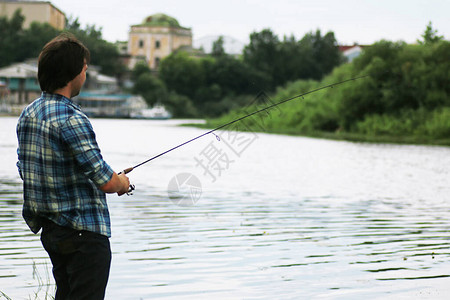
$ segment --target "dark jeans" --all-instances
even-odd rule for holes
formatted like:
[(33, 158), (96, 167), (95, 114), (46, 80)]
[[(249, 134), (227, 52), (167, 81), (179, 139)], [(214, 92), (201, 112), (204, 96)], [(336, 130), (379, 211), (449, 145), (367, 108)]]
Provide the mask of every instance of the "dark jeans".
[(57, 225), (49, 221), (44, 224), (41, 236), (42, 244), (49, 255), (53, 265), (53, 273), (56, 283), (57, 288), (55, 300), (99, 300), (104, 299), (106, 286), (108, 281), (111, 259), (111, 254), (110, 245), (108, 237), (95, 233), (87, 231), (81, 231)]

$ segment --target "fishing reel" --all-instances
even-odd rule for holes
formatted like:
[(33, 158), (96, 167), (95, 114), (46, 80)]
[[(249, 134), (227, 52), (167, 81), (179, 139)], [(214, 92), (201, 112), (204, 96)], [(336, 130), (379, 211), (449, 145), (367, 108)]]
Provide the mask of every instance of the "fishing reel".
[(133, 191), (135, 190), (135, 186), (134, 184), (130, 184), (128, 191), (128, 192), (125, 193), (129, 196), (133, 195)]

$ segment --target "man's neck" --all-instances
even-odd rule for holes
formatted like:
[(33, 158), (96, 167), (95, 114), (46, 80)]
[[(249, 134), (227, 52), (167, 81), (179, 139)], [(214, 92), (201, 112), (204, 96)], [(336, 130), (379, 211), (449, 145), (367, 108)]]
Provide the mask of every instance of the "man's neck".
[(53, 92), (53, 94), (58, 94), (70, 99), (71, 97), (71, 88), (69, 84), (64, 87), (59, 89), (58, 89)]

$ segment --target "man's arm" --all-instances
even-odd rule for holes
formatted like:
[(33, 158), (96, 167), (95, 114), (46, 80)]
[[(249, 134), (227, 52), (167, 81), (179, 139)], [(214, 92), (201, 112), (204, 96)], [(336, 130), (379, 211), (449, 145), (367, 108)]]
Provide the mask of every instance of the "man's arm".
[(119, 175), (113, 171), (111, 167), (104, 161), (99, 149), (92, 126), (86, 116), (77, 114), (72, 116), (66, 121), (62, 130), (63, 139), (69, 147), (82, 172), (102, 191), (106, 193), (118, 193), (119, 196), (129, 191), (130, 182), (128, 178), (123, 174)]
[(106, 193), (116, 193), (120, 196), (129, 191), (128, 190), (130, 185), (129, 178), (124, 174), (123, 173), (119, 175), (118, 176), (116, 172), (114, 172), (112, 178), (105, 184), (99, 187), (101, 188), (99, 189)]

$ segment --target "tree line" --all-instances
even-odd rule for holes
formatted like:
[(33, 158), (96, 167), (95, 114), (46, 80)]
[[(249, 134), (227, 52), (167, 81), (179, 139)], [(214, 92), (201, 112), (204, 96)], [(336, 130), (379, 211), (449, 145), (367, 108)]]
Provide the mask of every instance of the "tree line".
[(208, 55), (193, 55), (184, 51), (176, 51), (161, 61), (158, 78), (150, 76), (150, 70), (141, 65), (137, 65), (133, 71), (133, 77), (135, 84), (133, 91), (142, 95), (151, 104), (155, 101), (160, 101), (168, 104), (176, 116), (192, 117), (197, 116), (218, 116), (236, 108), (250, 103), (257, 94), (263, 91), (269, 93), (288, 82), (300, 79), (319, 79), (330, 72), (335, 67), (345, 61), (338, 48), (333, 32), (329, 32), (322, 36), (320, 30), (307, 33), (302, 39), (296, 40), (294, 36), (284, 37), (282, 41), (269, 29), (265, 29), (259, 32), (253, 32), (250, 36), (250, 42), (245, 47), (242, 54), (238, 56), (225, 54), (223, 44), (223, 38), (219, 37), (214, 43), (212, 53)]
[[(131, 71), (121, 64), (120, 55), (115, 45), (102, 39), (101, 27), (96, 29), (95, 25), (82, 28), (77, 19), (69, 19), (64, 30), (73, 34), (91, 50), (91, 64), (99, 66), (102, 73), (122, 79), (129, 73), (135, 86), (128, 92), (142, 95), (149, 105), (161, 102), (168, 106), (175, 117), (194, 117), (217, 116), (237, 107), (248, 104), (256, 94), (262, 91), (271, 93), (279, 86), (298, 79), (320, 79), (344, 60), (338, 49), (336, 40), (332, 31), (323, 35), (319, 30), (307, 33), (302, 39), (298, 40), (292, 36), (281, 39), (268, 28), (251, 34), (249, 44), (245, 46), (242, 55), (234, 56), (225, 54), (222, 37), (215, 41), (211, 55), (194, 52), (176, 51), (162, 61), (156, 75), (145, 65), (139, 64)], [(18, 9), (11, 18), (0, 17), (0, 67), (23, 61), (29, 58), (37, 58), (43, 45), (61, 32), (47, 24), (33, 22), (29, 28), (23, 28), (24, 17)]]
[[(332, 89), (327, 89), (284, 104), (280, 112), (271, 112), (264, 120), (265, 130), (272, 132), (364, 140), (397, 142), (432, 143), (450, 145), (450, 42), (437, 34), (430, 23), (417, 44), (407, 44), (401, 41), (395, 42), (382, 40), (365, 49), (362, 54), (350, 63), (339, 66), (321, 80), (298, 80), (278, 89), (272, 97), (274, 103), (311, 90), (347, 79), (364, 75), (370, 76), (349, 82)], [(210, 127), (222, 124), (241, 115), (238, 109), (220, 119), (211, 122)], [(245, 122), (250, 130), (261, 130), (256, 117)]]
[[(6, 16), (0, 17), (0, 67), (4, 67), (16, 62), (22, 62), (31, 58), (37, 58), (44, 45), (61, 32), (48, 24), (35, 22), (31, 23), (29, 28), (24, 29), (24, 25), (25, 18), (22, 14), (20, 9), (17, 9), (9, 20)], [(120, 56), (116, 46), (102, 39), (102, 35), (101, 30), (94, 25), (89, 25), (82, 29), (77, 19), (69, 19), (65, 27), (64, 31), (72, 33), (88, 47), (91, 53), (91, 64), (99, 66), (104, 74), (118, 77), (122, 76), (126, 70), (119, 60)]]

